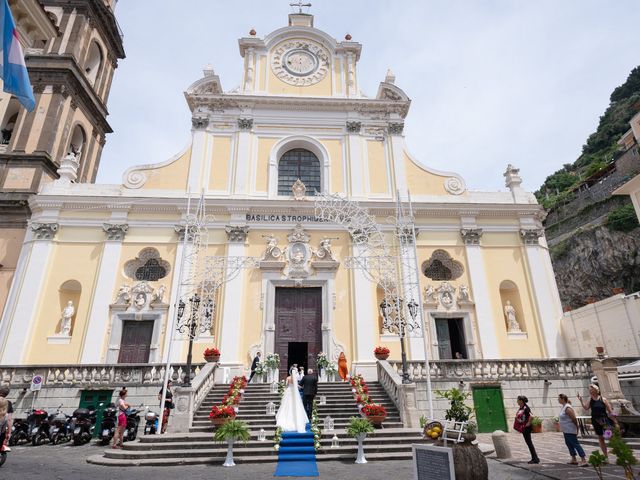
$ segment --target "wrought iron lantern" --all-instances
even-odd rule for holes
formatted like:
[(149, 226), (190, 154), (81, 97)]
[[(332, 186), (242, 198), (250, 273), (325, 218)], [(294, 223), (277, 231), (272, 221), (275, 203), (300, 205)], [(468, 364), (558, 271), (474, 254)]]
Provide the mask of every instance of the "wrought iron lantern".
[(335, 448), (339, 448), (339, 440), (336, 434), (335, 433), (331, 440), (331, 447), (329, 447), (333, 449)]
[(275, 403), (273, 402), (268, 402), (266, 408), (266, 414), (269, 415), (274, 415), (276, 414)]
[(333, 431), (334, 429), (334, 421), (332, 417), (330, 416), (326, 416), (324, 420), (324, 429), (327, 431)]
[(322, 405), (326, 405), (327, 403), (326, 395), (321, 395), (319, 398), (319, 404)]
[(258, 435), (258, 441), (262, 442), (266, 441), (266, 433), (264, 429), (262, 428), (261, 428)]

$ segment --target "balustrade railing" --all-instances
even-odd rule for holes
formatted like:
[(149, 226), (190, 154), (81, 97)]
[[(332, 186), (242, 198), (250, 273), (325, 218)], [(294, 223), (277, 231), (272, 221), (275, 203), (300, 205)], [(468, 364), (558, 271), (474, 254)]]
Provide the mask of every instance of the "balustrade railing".
[[(545, 360), (529, 359), (507, 360), (441, 360), (429, 362), (432, 381), (460, 381), (486, 381), (524, 379), (542, 379), (583, 378), (593, 375), (590, 364), (592, 358), (582, 359), (559, 359)], [(424, 362), (418, 361), (408, 361), (409, 376), (412, 381), (426, 381), (427, 376)], [(390, 368), (399, 376), (402, 372), (402, 362), (389, 359)]]
[[(41, 375), (43, 379), (43, 388), (64, 387), (79, 387), (104, 385), (129, 386), (159, 385), (163, 382), (166, 364), (119, 364), (113, 365), (95, 364), (93, 365), (41, 365), (19, 366), (0, 366), (0, 385), (5, 385), (14, 388), (23, 388), (29, 386), (34, 375)], [(182, 383), (186, 373), (186, 363), (171, 365), (171, 378), (174, 383)], [(191, 374), (197, 376), (204, 364), (193, 364)]]
[(194, 393), (194, 411), (197, 411), (203, 401), (215, 383), (215, 370), (219, 364), (211, 362), (204, 365), (203, 367), (192, 381), (192, 386)]

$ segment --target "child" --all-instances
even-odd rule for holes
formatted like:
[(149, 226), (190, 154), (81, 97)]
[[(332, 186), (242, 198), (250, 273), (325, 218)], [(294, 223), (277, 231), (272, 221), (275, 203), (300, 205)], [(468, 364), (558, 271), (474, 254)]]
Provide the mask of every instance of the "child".
[(4, 444), (6, 439), (8, 438), (8, 412), (7, 414), (9, 402), (4, 397), (0, 397), (0, 444), (3, 451), (8, 451), (8, 448), (5, 448)]
[(12, 417), (13, 409), (12, 402), (5, 399), (11, 390), (7, 387), (0, 387), (0, 400), (5, 400), (7, 403), (5, 416), (6, 426), (6, 433), (4, 436), (4, 440), (0, 443), (0, 447), (1, 451), (5, 451), (10, 452), (11, 450), (8, 445), (12, 424)]

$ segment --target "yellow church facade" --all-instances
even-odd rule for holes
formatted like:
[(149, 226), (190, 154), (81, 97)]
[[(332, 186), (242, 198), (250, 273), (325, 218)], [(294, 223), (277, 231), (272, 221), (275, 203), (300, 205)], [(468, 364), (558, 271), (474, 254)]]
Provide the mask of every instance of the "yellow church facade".
[[(0, 325), (0, 360), (4, 365), (146, 363), (185, 360), (188, 342), (175, 326), (180, 301), (190, 303), (182, 287), (193, 269), (185, 262), (194, 246), (184, 240), (185, 222), (202, 196), (208, 216), (205, 254), (212, 259), (254, 259), (228, 276), (211, 299), (210, 324), (195, 337), (194, 356), (198, 360), (206, 347), (221, 349), (221, 364), (237, 372), (247, 368), (256, 352), (279, 353), (283, 364), (300, 363), (312, 366), (320, 350), (335, 360), (342, 351), (353, 369), (372, 376), (375, 371), (374, 348), (386, 345), (394, 359), (401, 357), (399, 336), (384, 329), (380, 309), (385, 290), (362, 270), (348, 265), (360, 249), (348, 230), (318, 215), (315, 192), (354, 201), (378, 222), (384, 237), (393, 238), (395, 228), (385, 220), (394, 215), (398, 199), (407, 204), (410, 195), (416, 230), (417, 287), (424, 323), (406, 339), (409, 360), (460, 358), (510, 359), (562, 357), (566, 351), (560, 332), (561, 306), (541, 223), (544, 211), (522, 187), (517, 168), (509, 165), (504, 174), (506, 191), (490, 192), (469, 191), (461, 175), (432, 170), (407, 150), (402, 130), (411, 102), (388, 72), (374, 97), (364, 95), (357, 84), (361, 45), (348, 36), (342, 42), (313, 27), (313, 15), (291, 14), (288, 25), (260, 39), (254, 32), (238, 41), (245, 70), (239, 87), (226, 92), (211, 67), (184, 92), (192, 115), (192, 140), (184, 150), (165, 162), (128, 168), (120, 185), (76, 184), (72, 158), (60, 164), (60, 179), (44, 186), (29, 202), (33, 213)], [(232, 268), (223, 260), (223, 275)]]

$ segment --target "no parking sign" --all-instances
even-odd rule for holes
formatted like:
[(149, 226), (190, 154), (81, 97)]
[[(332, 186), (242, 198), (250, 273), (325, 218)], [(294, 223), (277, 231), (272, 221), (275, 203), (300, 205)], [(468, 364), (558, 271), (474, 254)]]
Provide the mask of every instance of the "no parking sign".
[(42, 385), (42, 380), (43, 380), (42, 376), (38, 375), (34, 375), (32, 379), (30, 390), (33, 391), (38, 391), (41, 389)]

